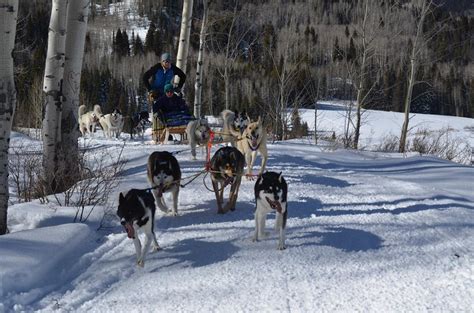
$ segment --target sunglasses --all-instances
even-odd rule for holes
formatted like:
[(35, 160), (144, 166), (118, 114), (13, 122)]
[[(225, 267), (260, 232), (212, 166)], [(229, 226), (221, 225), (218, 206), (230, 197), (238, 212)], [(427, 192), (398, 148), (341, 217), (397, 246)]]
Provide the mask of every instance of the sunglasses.
[(163, 60), (162, 62), (166, 64), (171, 62), (168, 60)]

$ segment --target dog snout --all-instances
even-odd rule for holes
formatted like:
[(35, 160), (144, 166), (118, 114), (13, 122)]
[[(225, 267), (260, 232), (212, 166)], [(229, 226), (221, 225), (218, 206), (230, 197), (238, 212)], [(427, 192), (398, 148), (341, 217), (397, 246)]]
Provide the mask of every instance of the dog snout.
[(120, 221), (121, 225), (125, 225), (126, 223), (126, 221), (123, 217)]

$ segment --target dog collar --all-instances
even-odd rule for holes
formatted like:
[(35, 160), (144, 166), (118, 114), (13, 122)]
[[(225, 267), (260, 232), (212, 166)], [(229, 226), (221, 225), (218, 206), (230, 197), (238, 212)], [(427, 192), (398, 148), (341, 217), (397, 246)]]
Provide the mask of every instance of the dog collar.
[(252, 151), (257, 151), (259, 147), (260, 143), (254, 148), (251, 143), (251, 139), (247, 137), (248, 143), (249, 141), (249, 146)]

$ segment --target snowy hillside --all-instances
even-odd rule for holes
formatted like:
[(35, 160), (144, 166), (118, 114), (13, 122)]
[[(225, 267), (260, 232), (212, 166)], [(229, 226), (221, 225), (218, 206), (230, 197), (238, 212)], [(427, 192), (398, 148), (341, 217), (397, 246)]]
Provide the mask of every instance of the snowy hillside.
[[(370, 312), (470, 312), (474, 306), (474, 168), (429, 156), (405, 157), (395, 154), (327, 149), (326, 143), (316, 146), (309, 140), (294, 140), (269, 144), (268, 170), (282, 172), (289, 185), (289, 215), (286, 251), (277, 250), (277, 233), (271, 232), (268, 238), (256, 243), (250, 241), (254, 228), (253, 212), (255, 204), (253, 193), (254, 181), (243, 180), (236, 211), (222, 215), (217, 214), (214, 194), (208, 190), (211, 178), (202, 175), (181, 190), (178, 218), (158, 213), (155, 226), (158, 240), (163, 250), (149, 255), (144, 268), (135, 266), (135, 248), (116, 218), (110, 220), (107, 228), (96, 230), (105, 210), (115, 212), (118, 191), (133, 188), (147, 188), (145, 163), (150, 153), (157, 150), (181, 151), (176, 155), (185, 178), (204, 169), (204, 153), (198, 153), (198, 161), (193, 161), (185, 145), (151, 145), (148, 131), (146, 141), (130, 141), (125, 134), (124, 157), (128, 160), (119, 185), (107, 206), (96, 208), (86, 224), (71, 224), (76, 209), (35, 202), (12, 205), (9, 210), (9, 224), (13, 233), (0, 237), (0, 311), (87, 312), (347, 312), (359, 311)], [(121, 149), (122, 141), (104, 139), (99, 135), (87, 141), (89, 146), (97, 146), (94, 153), (114, 153)], [(472, 120), (443, 117), (442, 121), (451, 120), (458, 133), (464, 132), (472, 141)], [(390, 125), (384, 112), (371, 112), (375, 125), (368, 120), (366, 129)], [(320, 125), (336, 123), (337, 110), (325, 110)], [(385, 127), (373, 133), (364, 131), (363, 140), (389, 130)], [(13, 147), (28, 139), (16, 133), (12, 140)], [(272, 230), (273, 216), (267, 225), (268, 231)], [(426, 127), (441, 126), (435, 120)], [(29, 147), (34, 147), (34, 141), (29, 141)]]

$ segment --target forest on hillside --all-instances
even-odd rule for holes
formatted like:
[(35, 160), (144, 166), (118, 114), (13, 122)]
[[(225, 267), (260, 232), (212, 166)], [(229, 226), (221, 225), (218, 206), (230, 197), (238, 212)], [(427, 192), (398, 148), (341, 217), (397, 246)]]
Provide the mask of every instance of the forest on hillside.
[[(254, 116), (261, 114), (267, 122), (273, 120), (285, 108), (312, 107), (317, 100), (335, 99), (360, 101), (363, 108), (403, 112), (408, 83), (408, 71), (416, 43), (416, 74), (410, 111), (414, 112), (474, 117), (474, 10), (471, 1), (457, 1), (454, 7), (450, 1), (436, 1), (423, 23), (421, 32), (417, 33), (418, 12), (413, 0), (394, 1), (352, 0), (211, 0), (209, 4), (203, 71), (203, 114), (216, 115), (224, 108), (245, 110)], [(170, 0), (144, 0), (126, 1), (127, 22), (122, 19), (123, 15), (110, 14), (109, 7), (126, 2), (107, 0), (92, 0), (81, 84), (81, 101), (91, 108), (95, 104), (100, 104), (105, 114), (117, 107), (127, 115), (147, 108), (146, 93), (141, 80), (143, 72), (157, 62), (160, 54), (167, 51), (176, 56), (180, 27), (182, 1)], [(42, 85), (46, 55), (49, 18), (51, 13), (51, 0), (20, 1), (16, 45), (14, 53), (18, 102), (14, 125), (41, 128), (43, 104)], [(196, 0), (193, 7), (191, 41), (186, 70), (187, 78), (184, 90), (186, 100), (191, 106), (194, 100), (194, 87), (201, 22), (204, 7), (202, 0)], [(148, 30), (142, 39), (134, 30), (138, 26)]]

